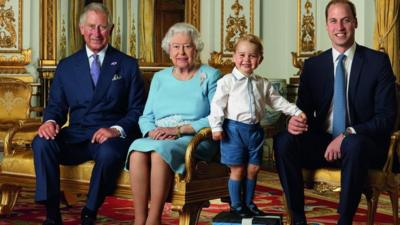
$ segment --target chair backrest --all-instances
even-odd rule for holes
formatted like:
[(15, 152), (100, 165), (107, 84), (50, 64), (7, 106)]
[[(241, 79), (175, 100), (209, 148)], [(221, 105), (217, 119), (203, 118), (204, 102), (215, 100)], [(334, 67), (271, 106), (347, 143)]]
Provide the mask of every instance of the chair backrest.
[(30, 102), (31, 102), (32, 88), (30, 84), (23, 81), (15, 78), (5, 77), (0, 77), (0, 121), (13, 121), (21, 119), (25, 119), (29, 118), (31, 105)]

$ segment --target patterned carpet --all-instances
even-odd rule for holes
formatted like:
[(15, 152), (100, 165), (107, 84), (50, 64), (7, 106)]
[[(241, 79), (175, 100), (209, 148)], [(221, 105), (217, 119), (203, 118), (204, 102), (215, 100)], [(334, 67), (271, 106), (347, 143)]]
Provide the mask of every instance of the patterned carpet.
[[(338, 193), (328, 194), (322, 195), (313, 191), (306, 190), (306, 211), (309, 224), (318, 225), (331, 225), (336, 224), (337, 216), (336, 209), (337, 205)], [(258, 184), (256, 190), (256, 204), (265, 211), (271, 213), (284, 214), (284, 209), (281, 196), (282, 192), (277, 175), (274, 173), (262, 171), (260, 175)], [(0, 225), (19, 225), (26, 224), (35, 225), (40, 224), (44, 219), (44, 210), (43, 205), (33, 204), (33, 192), (22, 192), (12, 215), (8, 217), (0, 218)], [(97, 224), (105, 224), (109, 225), (120, 224), (130, 224), (133, 219), (133, 205), (131, 200), (109, 197), (99, 212)], [(391, 208), (388, 196), (384, 195), (380, 198), (378, 214), (374, 224), (383, 225), (391, 224)], [(228, 209), (228, 204), (215, 200), (209, 208), (203, 209), (200, 218), (200, 225), (211, 224), (212, 219), (217, 213)], [(81, 201), (75, 206), (70, 208), (63, 206), (62, 210), (64, 225), (72, 225), (79, 224), (79, 219), (80, 211), (85, 201)], [(177, 217), (177, 213), (171, 210), (171, 206), (167, 204), (163, 213), (163, 224), (167, 225), (178, 224)], [(363, 199), (353, 224), (366, 224), (366, 206), (365, 199)]]

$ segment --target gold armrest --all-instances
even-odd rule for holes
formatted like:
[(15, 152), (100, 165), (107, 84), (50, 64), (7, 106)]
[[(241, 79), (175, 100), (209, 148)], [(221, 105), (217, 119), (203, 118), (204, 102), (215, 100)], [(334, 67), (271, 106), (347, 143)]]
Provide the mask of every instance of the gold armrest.
[(185, 173), (181, 179), (183, 179), (186, 183), (191, 182), (193, 170), (194, 172), (195, 162), (194, 155), (198, 145), (204, 140), (208, 139), (206, 138), (211, 138), (212, 133), (210, 128), (204, 128), (198, 132), (192, 139), (189, 143), (185, 154), (185, 169), (186, 169)]
[(13, 127), (8, 130), (6, 135), (4, 139), (4, 155), (5, 157), (13, 154), (12, 143), (14, 136), (16, 133), (21, 132), (31, 131), (32, 132), (37, 130), (41, 124), (41, 119), (29, 119), (25, 120), (18, 120)]
[(387, 159), (382, 171), (389, 174), (392, 173), (393, 163), (395, 155), (396, 152), (397, 154), (397, 156), (400, 157), (400, 147), (399, 143), (400, 137), (400, 131), (397, 131), (392, 133), (389, 147), (388, 152)]

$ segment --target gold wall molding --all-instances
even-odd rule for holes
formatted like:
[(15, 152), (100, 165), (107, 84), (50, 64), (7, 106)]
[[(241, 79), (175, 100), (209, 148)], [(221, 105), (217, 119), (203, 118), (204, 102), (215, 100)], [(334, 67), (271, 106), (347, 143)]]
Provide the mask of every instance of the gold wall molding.
[(200, 0), (185, 0), (185, 22), (192, 24), (194, 26), (200, 31)]
[(67, 53), (66, 54), (67, 48), (66, 32), (65, 25), (65, 20), (63, 19), (62, 18), (61, 27), (60, 41), (59, 46), (60, 46), (59, 53), (59, 59), (65, 58)]
[(135, 21), (133, 17), (132, 17), (129, 34), (129, 55), (136, 57), (136, 34)]
[(209, 64), (213, 66), (229, 72), (230, 69), (233, 68), (233, 64), (232, 57), (234, 49), (233, 48), (237, 38), (244, 34), (249, 33), (254, 34), (254, 0), (221, 0), (220, 37), (220, 51), (214, 51), (210, 54), (210, 58), (208, 61)]
[(22, 0), (15, 0), (9, 1), (2, 0), (0, 3), (0, 53), (21, 53), (22, 49), (22, 11), (23, 5)]
[(41, 0), (40, 15), (41, 28), (40, 31), (40, 58), (39, 65), (40, 67), (45, 66), (52, 66), (56, 65), (57, 47), (56, 49), (57, 41), (57, 1), (51, 0)]
[(26, 72), (25, 66), (26, 66), (31, 63), (31, 49), (23, 49), (20, 54), (16, 55), (7, 56), (5, 55), (0, 55), (0, 74), (25, 74)]
[(316, 23), (314, 15), (316, 15), (316, 0), (297, 0), (297, 36), (296, 40), (297, 44), (297, 52), (291, 52), (292, 56), (292, 65), (299, 70), (295, 75), (296, 76), (300, 75), (302, 71), (304, 63), (304, 60), (312, 56), (318, 55), (321, 51), (316, 50), (317, 43), (316, 40)]
[(304, 5), (305, 12), (302, 16), (301, 20), (300, 33), (300, 39), (299, 37), (300, 43), (300, 47), (299, 45), (300, 52), (311, 52), (315, 51), (316, 47), (316, 31), (314, 19), (314, 13), (310, 10), (312, 10), (312, 3), (308, 0), (307, 0)]
[(119, 50), (121, 50), (121, 36), (120, 21), (120, 17), (118, 17), (118, 21), (116, 27), (115, 34), (113, 35), (114, 39), (113, 46), (114, 47)]
[[(243, 1), (235, 0), (232, 3), (232, 0), (221, 0), (221, 50), (225, 58), (225, 54), (229, 54), (229, 58), (233, 51), (233, 46), (239, 36), (248, 33), (254, 33), (254, 0), (250, 0), (250, 4), (248, 4), (248, 0)], [(227, 17), (225, 11), (225, 5), (231, 3), (230, 8), (231, 10)], [(246, 11), (244, 7), (249, 7)], [(245, 12), (248, 11), (248, 14)]]

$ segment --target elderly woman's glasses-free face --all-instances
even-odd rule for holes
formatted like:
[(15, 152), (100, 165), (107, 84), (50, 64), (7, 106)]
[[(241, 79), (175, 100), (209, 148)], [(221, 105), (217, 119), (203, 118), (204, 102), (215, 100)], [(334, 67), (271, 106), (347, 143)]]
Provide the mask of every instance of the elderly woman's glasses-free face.
[(171, 45), (170, 43), (171, 50), (182, 50), (180, 49), (186, 50), (190, 50), (194, 49), (194, 46), (191, 44), (178, 44), (172, 43)]

